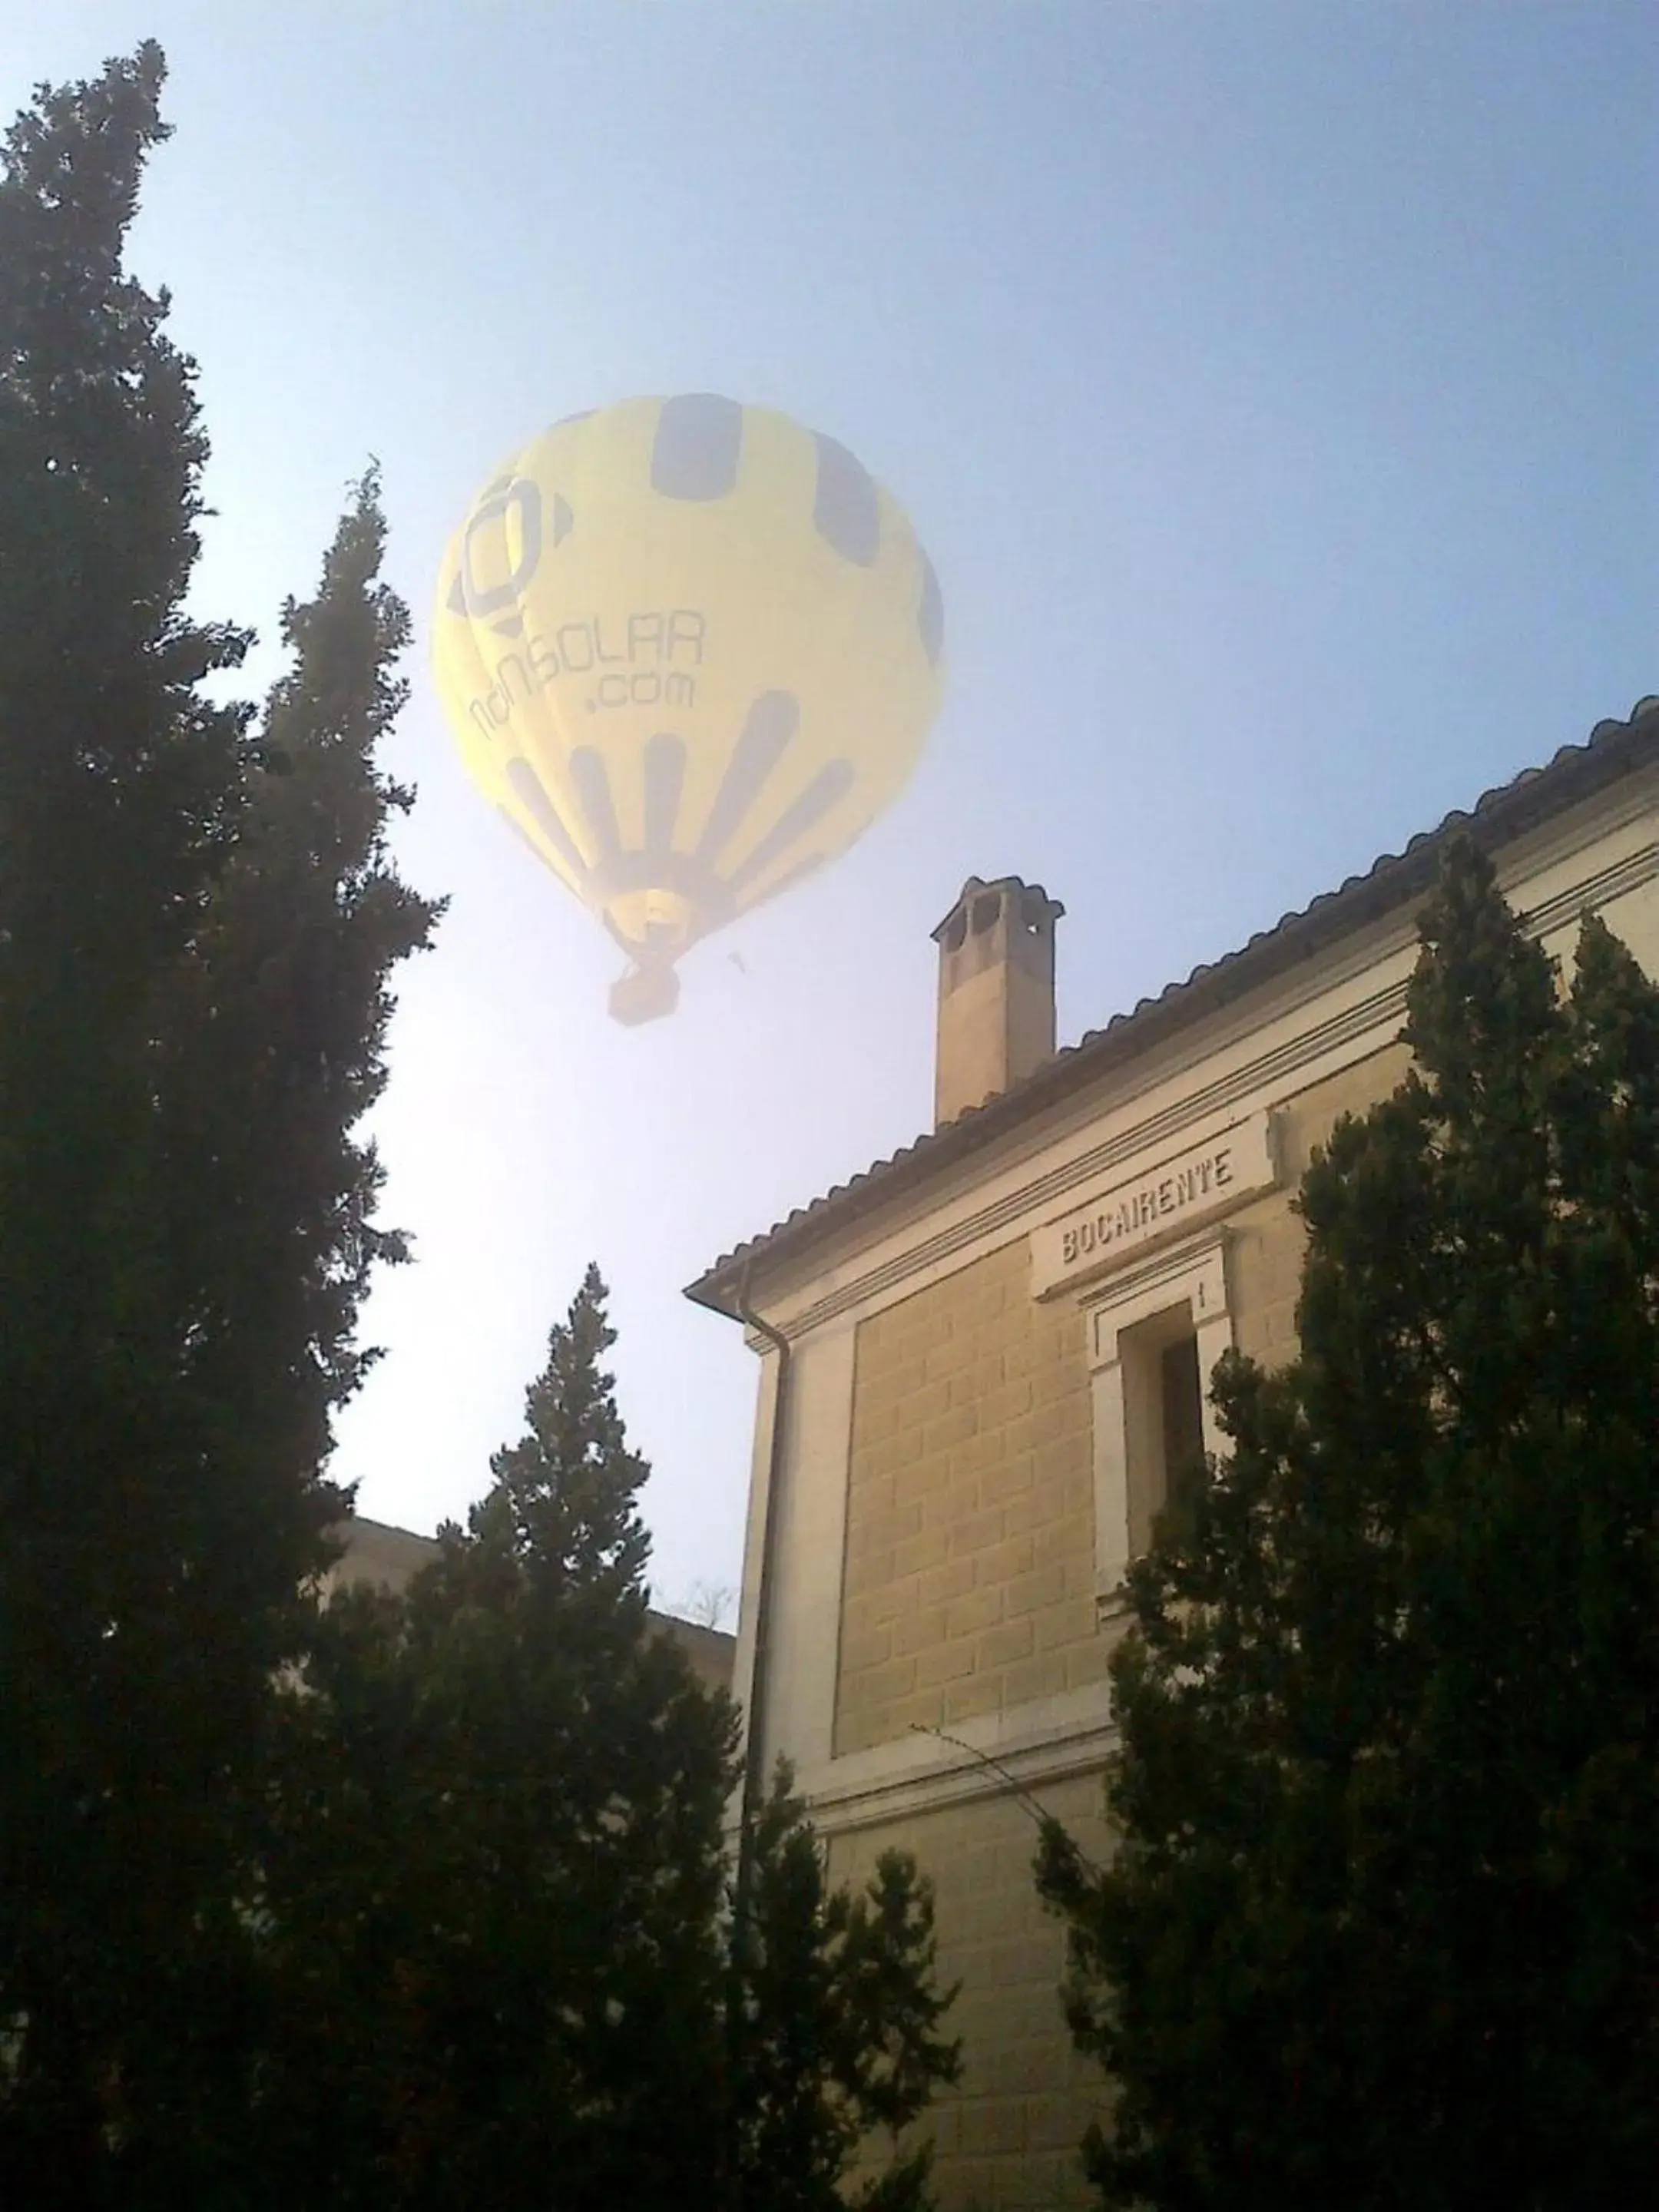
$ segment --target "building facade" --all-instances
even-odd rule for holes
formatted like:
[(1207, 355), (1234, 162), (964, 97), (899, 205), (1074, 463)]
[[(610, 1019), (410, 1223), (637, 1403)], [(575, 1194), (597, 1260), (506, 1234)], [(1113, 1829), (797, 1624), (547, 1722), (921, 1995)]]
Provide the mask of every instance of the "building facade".
[(1058, 2001), (1064, 1937), (1035, 1898), (1030, 1799), (1058, 1815), (1096, 1856), (1110, 1850), (1101, 1814), (1101, 1771), (1114, 1742), (1106, 1662), (1123, 1626), (1123, 1569), (1147, 1541), (1169, 1464), (1218, 1441), (1204, 1383), (1228, 1346), (1276, 1364), (1293, 1352), (1302, 1236), (1291, 1201), (1315, 1146), (1396, 1085), (1408, 1061), (1400, 1036), (1420, 910), (1447, 838), (1461, 826), (1492, 854), (1506, 896), (1550, 951), (1570, 962), (1580, 916), (1595, 909), (1652, 973), (1659, 973), (1659, 702), (1648, 701), (1366, 872), (1064, 1052), (1054, 1052), (1054, 902), (1015, 879), (970, 882), (940, 928), (935, 1131), (717, 1262), (688, 1295), (743, 1326), (763, 1363), (734, 1686), (759, 1759), (789, 1755), (839, 1877), (860, 1877), (890, 1844), (911, 1848), (936, 1881), (942, 1974), (963, 1984), (953, 2022), (965, 2039), (965, 2077), (932, 2116), (945, 2208), (1085, 2205), (1077, 2146), (1107, 2087), (1072, 2051)]

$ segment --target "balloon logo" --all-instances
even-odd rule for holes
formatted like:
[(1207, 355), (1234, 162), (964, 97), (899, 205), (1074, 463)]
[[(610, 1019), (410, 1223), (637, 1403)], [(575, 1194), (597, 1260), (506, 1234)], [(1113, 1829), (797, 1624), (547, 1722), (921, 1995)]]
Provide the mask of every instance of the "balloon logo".
[(901, 791), (915, 763), (941, 695), (943, 617), (937, 578), (901, 508), (846, 448), (772, 411), (708, 395), (630, 401), (558, 422), (492, 477), (447, 549), (440, 577), (433, 646), (437, 685), (471, 776), (559, 880), (600, 919), (634, 964), (611, 993), (611, 1012), (630, 1023), (672, 1012), (678, 996), (675, 963), (693, 944), (841, 854)]

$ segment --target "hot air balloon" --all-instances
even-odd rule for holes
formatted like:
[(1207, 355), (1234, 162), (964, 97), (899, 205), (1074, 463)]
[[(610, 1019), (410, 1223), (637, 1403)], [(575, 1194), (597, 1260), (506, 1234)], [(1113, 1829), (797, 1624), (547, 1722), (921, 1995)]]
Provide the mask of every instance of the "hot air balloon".
[(670, 1012), (678, 999), (674, 963), (696, 942), (842, 853), (904, 786), (940, 698), (943, 616), (936, 576), (902, 509), (845, 447), (776, 412), (702, 394), (632, 400), (559, 422), (491, 476), (446, 552), (433, 625), (435, 679), (471, 777), (559, 880), (602, 920), (634, 964), (611, 993), (611, 1012), (629, 1023)]

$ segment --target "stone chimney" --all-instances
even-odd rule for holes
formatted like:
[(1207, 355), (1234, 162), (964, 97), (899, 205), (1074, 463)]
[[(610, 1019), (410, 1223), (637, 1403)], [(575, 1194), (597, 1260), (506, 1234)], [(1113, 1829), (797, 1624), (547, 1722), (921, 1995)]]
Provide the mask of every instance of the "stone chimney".
[(1066, 910), (1042, 889), (1011, 877), (988, 883), (970, 876), (952, 910), (932, 934), (940, 948), (935, 1094), (935, 1126), (942, 1126), (1018, 1083), (1053, 1055), (1055, 1048), (1054, 924)]

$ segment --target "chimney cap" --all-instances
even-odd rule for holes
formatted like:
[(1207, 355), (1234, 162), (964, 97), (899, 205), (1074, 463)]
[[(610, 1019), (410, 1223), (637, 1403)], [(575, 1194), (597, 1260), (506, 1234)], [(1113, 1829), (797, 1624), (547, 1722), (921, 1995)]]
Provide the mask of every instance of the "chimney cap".
[(1061, 902), (1049, 899), (1042, 884), (1028, 884), (1018, 876), (1011, 875), (987, 880), (972, 874), (966, 878), (956, 902), (931, 933), (934, 942), (940, 942), (955, 919), (973, 899), (984, 893), (1012, 890), (1023, 898), (1042, 901), (1047, 920), (1054, 921), (1063, 917), (1066, 910)]

